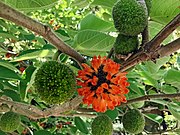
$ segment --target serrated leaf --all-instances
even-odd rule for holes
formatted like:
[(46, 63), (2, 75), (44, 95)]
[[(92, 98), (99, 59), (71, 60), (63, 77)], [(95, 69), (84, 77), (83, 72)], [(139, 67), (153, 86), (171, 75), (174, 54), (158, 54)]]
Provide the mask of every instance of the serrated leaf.
[(169, 69), (165, 77), (164, 78), (164, 79), (167, 84), (171, 84), (173, 86), (177, 87), (179, 90), (180, 86), (180, 71), (174, 69), (170, 69), (170, 71)]
[(89, 131), (88, 130), (85, 122), (79, 117), (75, 117), (74, 120), (76, 127), (83, 133), (88, 134)]
[(91, 14), (87, 15), (85, 18), (84, 17), (80, 23), (80, 30), (84, 30), (89, 29), (98, 31), (107, 32), (111, 31), (115, 31), (115, 29), (113, 23), (108, 22), (101, 19), (93, 14)]
[(82, 30), (84, 31), (80, 31), (75, 37), (74, 45), (75, 49), (85, 55), (92, 56), (96, 55), (100, 55), (105, 56), (107, 52), (111, 49), (115, 40), (115, 38), (111, 36), (105, 34), (101, 32), (90, 30)]
[(21, 78), (15, 71), (10, 69), (3, 66), (0, 66), (0, 78), (9, 79), (21, 80)]
[(163, 24), (165, 24), (169, 22), (171, 20), (177, 15), (178, 15), (180, 11), (179, 12), (180, 0), (152, 0), (152, 6), (150, 14), (151, 20), (153, 20), (159, 22)]
[(161, 124), (163, 120), (163, 117), (159, 115), (155, 114), (144, 114), (145, 116), (146, 117), (151, 120), (159, 124)]
[(117, 3), (117, 0), (109, 0), (111, 1), (107, 0), (94, 0), (92, 3), (92, 5), (102, 6), (107, 8), (112, 9), (112, 8), (116, 1)]
[(17, 10), (28, 11), (32, 11), (41, 9), (45, 9), (50, 7), (54, 5), (58, 0), (1, 0), (3, 1), (7, 4), (13, 7), (19, 9)]

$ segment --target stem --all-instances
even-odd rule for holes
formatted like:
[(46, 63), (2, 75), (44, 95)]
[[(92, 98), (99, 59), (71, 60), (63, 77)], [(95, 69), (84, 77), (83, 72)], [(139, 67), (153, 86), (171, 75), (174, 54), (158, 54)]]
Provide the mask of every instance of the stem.
[(82, 56), (72, 48), (65, 43), (55, 34), (51, 28), (40, 23), (36, 21), (22, 13), (16, 10), (0, 1), (0, 17), (1, 17), (8, 20), (13, 22), (18, 25), (22, 26), (42, 36), (48, 41), (51, 43), (58, 49), (63, 53), (64, 53), (72, 57), (80, 63), (86, 62), (85, 61), (85, 60), (83, 56)]

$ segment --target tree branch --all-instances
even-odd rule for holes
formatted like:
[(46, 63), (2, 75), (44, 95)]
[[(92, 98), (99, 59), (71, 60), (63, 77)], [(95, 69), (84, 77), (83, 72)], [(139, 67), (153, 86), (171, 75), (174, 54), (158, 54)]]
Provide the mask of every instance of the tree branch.
[(161, 47), (157, 52), (157, 53), (159, 56), (160, 57), (168, 56), (169, 55), (175, 52), (180, 49), (180, 38), (177, 39), (170, 43), (166, 45)]
[(156, 50), (165, 39), (179, 26), (180, 26), (180, 14), (178, 14), (175, 18), (164, 27), (155, 37), (151, 40), (149, 44), (145, 45), (144, 49), (148, 51), (152, 51)]
[[(179, 14), (156, 35), (152, 40), (146, 43), (142, 46), (137, 53), (133, 55), (124, 62), (120, 65), (122, 65), (120, 71), (122, 72), (130, 68), (143, 61), (150, 60), (154, 60), (160, 57), (157, 56), (158, 49), (159, 50), (161, 48), (160, 45), (163, 40), (169, 35), (179, 26), (180, 26), (180, 14)], [(174, 49), (172, 48), (167, 52), (172, 53), (174, 52)], [(159, 56), (162, 57), (164, 56)]]
[(81, 63), (85, 61), (84, 57), (83, 57), (77, 52), (72, 48), (66, 44), (55, 34), (51, 28), (40, 23), (27, 16), (20, 12), (5, 4), (1, 1), (0, 2), (0, 17), (1, 17), (8, 20), (13, 22), (18, 25), (22, 26), (42, 36), (48, 41), (54, 45), (57, 49), (66, 54), (72, 57), (76, 60)]
[[(151, 101), (153, 99), (162, 99), (166, 98), (171, 99), (180, 97), (180, 93), (175, 93), (177, 94), (159, 94), (151, 95), (147, 95), (140, 97), (128, 100), (127, 103), (123, 103), (118, 107), (123, 107), (130, 104), (142, 101)], [(77, 108), (77, 111), (82, 112), (86, 112), (90, 113), (91, 112), (96, 112), (91, 108)]]
[[(11, 110), (16, 113), (26, 116), (32, 119), (47, 118), (45, 117), (56, 116), (73, 116), (73, 114), (67, 113), (77, 108), (82, 101), (82, 98), (79, 96), (77, 96), (77, 97), (68, 102), (65, 103), (61, 105), (57, 105), (53, 107), (42, 110), (36, 107), (37, 106), (30, 105), (23, 103), (14, 101), (10, 101), (10, 100), (3, 98), (5, 97), (0, 97), (0, 107), (3, 106), (4, 110), (4, 112)], [(6, 105), (6, 109), (5, 107)]]

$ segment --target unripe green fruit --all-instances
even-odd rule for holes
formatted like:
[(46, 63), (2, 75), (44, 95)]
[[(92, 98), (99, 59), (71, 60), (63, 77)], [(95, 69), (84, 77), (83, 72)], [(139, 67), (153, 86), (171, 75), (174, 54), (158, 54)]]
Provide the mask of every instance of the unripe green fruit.
[(21, 120), (20, 116), (17, 114), (13, 112), (7, 112), (1, 116), (0, 121), (0, 130), (2, 130), (4, 132), (8, 132), (10, 133), (14, 131), (19, 127)]
[(139, 42), (138, 37), (139, 36), (127, 36), (119, 34), (117, 38), (116, 39), (116, 40), (114, 44), (114, 50), (116, 54), (120, 54), (125, 55), (129, 53), (133, 52), (138, 49)]
[(140, 111), (136, 109), (133, 109), (128, 111), (123, 115), (122, 120), (123, 126), (126, 131), (133, 134), (137, 134), (142, 132), (144, 128), (145, 124), (145, 120), (143, 115)]
[(106, 115), (99, 115), (101, 116), (97, 116), (92, 123), (91, 127), (92, 129), (92, 135), (112, 135), (113, 131), (113, 127), (111, 119)]
[(152, 4), (152, 0), (145, 0), (146, 5), (148, 12), (149, 15), (151, 10)]
[(148, 23), (148, 16), (147, 12), (143, 6), (143, 5), (139, 3), (135, 0), (119, 0), (113, 7), (112, 14), (114, 22), (115, 27), (119, 32), (121, 34), (129, 36), (135, 36), (142, 32), (147, 25)]
[(37, 94), (39, 95), (41, 99), (50, 104), (59, 104), (64, 102), (70, 99), (73, 95), (76, 89), (76, 84), (75, 75), (73, 72), (67, 65), (59, 63), (55, 61), (47, 61), (49, 62), (45, 62), (38, 70), (35, 76), (35, 86)]

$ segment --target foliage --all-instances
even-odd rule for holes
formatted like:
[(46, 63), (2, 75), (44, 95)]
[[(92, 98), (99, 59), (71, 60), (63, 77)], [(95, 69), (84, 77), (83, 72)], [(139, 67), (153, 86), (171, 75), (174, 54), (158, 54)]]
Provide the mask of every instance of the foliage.
[[(88, 64), (92, 59), (94, 55), (107, 56), (114, 44), (119, 33), (114, 26), (112, 11), (113, 7), (117, 0), (63, 0), (59, 1), (55, 0), (32, 0), (0, 0), (21, 11), (28, 16), (52, 28), (57, 36), (66, 44), (84, 56)], [(10, 110), (9, 106), (3, 108), (2, 102), (6, 100), (10, 103), (18, 103), (21, 105), (30, 105), (29, 112), (33, 111), (32, 106), (44, 111), (44, 110), (55, 107), (43, 101), (37, 94), (34, 86), (34, 82), (36, 77), (36, 73), (43, 63), (54, 60), (66, 65), (77, 75), (79, 69), (81, 69), (77, 61), (58, 50), (54, 46), (41, 36), (27, 29), (7, 20), (0, 18), (0, 115), (5, 113), (6, 108)], [(155, 61), (147, 61), (137, 65), (127, 73), (127, 77), (130, 84), (128, 88), (129, 92), (126, 96), (127, 101), (137, 98), (157, 94), (178, 94), (180, 89), (179, 80), (180, 59), (178, 51), (172, 55), (157, 59)], [(108, 115), (113, 120), (113, 132), (128, 134), (124, 129), (122, 123), (122, 117), (128, 108), (135, 109), (144, 110), (144, 114), (146, 121), (143, 133), (151, 134), (155, 133), (164, 132), (178, 133), (177, 125), (179, 124), (180, 101), (179, 97), (174, 99), (168, 98), (153, 99), (146, 101), (138, 101), (131, 104), (117, 106), (114, 110), (107, 110), (104, 114)], [(51, 116), (51, 110), (45, 117), (38, 119), (33, 119), (29, 116), (21, 115), (21, 123), (14, 133), (25, 135), (32, 134), (37, 135), (44, 134), (53, 135), (78, 134), (91, 134), (91, 126), (93, 118), (102, 114), (91, 110), (92, 106), (87, 109), (86, 105), (82, 104), (77, 108), (64, 113), (58, 112), (55, 116)], [(152, 0), (152, 3), (148, 22), (150, 40), (169, 22), (179, 13), (179, 0)], [(177, 28), (163, 43), (165, 45), (178, 37), (179, 32)], [(142, 34), (137, 35), (147, 25), (144, 25), (142, 29), (136, 35), (141, 45), (142, 38)], [(77, 97), (77, 92), (68, 94), (74, 94), (72, 98)], [(8, 134), (2, 130), (0, 134)], [(74, 107), (65, 102), (67, 106)], [(147, 19), (143, 23), (147, 24)], [(24, 110), (20, 113), (26, 113)], [(132, 28), (134, 32), (134, 25)], [(68, 73), (63, 73), (67, 75)]]

